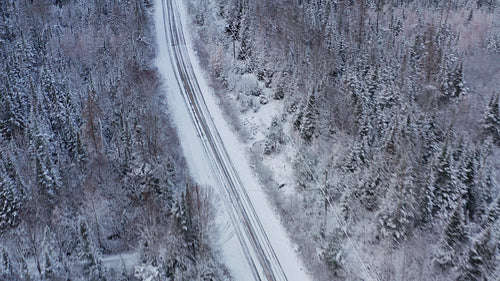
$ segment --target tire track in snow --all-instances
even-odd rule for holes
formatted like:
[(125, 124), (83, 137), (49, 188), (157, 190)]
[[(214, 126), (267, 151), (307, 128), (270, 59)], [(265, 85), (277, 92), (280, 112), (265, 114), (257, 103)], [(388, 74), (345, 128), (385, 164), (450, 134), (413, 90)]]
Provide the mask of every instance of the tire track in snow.
[(162, 0), (162, 8), (165, 32), (170, 48), (169, 53), (172, 61), (176, 64), (174, 68), (177, 81), (182, 92), (185, 103), (189, 108), (206, 153), (212, 163), (211, 168), (224, 194), (224, 201), (247, 261), (252, 269), (255, 280), (288, 280), (284, 271), (250, 200), (242, 182), (225, 148), (221, 138), (207, 108), (204, 98), (198, 83), (188, 55), (182, 28), (177, 11), (171, 0)]

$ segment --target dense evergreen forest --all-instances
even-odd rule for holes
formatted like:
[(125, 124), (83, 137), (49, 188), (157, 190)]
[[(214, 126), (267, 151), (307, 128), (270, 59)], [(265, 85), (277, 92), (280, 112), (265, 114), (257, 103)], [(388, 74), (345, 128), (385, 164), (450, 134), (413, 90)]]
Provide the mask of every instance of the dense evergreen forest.
[[(217, 1), (191, 0), (188, 8), (194, 28), (193, 38), (201, 62), (210, 76), (212, 84), (234, 126), (255, 154), (255, 164), (304, 260), (315, 280), (498, 280), (500, 276), (500, 216), (499, 177), (500, 115), (499, 111), (500, 79), (500, 21), (498, 1), (366, 0), (331, 1), (327, 0), (221, 0)], [(286, 186), (273, 178), (277, 164), (290, 167), (293, 183)], [(265, 126), (250, 121), (273, 114)], [(259, 139), (259, 129), (265, 131)]]
[[(192, 183), (187, 174), (181, 150), (165, 106), (165, 87), (154, 65), (156, 44), (152, 17), (153, 7), (150, 1), (5, 0), (0, 5), (0, 275), (0, 280), (133, 280), (148, 274), (170, 280), (221, 280), (229, 277), (210, 246), (210, 237), (214, 232), (211, 222), (214, 216), (210, 194)], [(131, 261), (122, 259), (120, 266), (110, 266), (105, 259), (129, 253), (140, 270), (133, 277), (133, 268), (125, 268)]]
[[(193, 42), (213, 87), (233, 125), (252, 150), (255, 167), (314, 280), (498, 280), (500, 276), (500, 29), (499, 2), (495, 0), (345, 0), (185, 0), (191, 17)], [(139, 280), (154, 276), (164, 280), (226, 280), (231, 278), (212, 246), (216, 230), (213, 224), (215, 213), (210, 193), (190, 179), (165, 101), (165, 86), (154, 64), (156, 52), (152, 15), (154, 7), (150, 0), (83, 1), (71, 0), (3, 0), (0, 5), (0, 280)], [(264, 116), (267, 123), (254, 125), (249, 121)], [(279, 171), (291, 176), (286, 184), (280, 181)], [(118, 256), (119, 266), (107, 261)]]

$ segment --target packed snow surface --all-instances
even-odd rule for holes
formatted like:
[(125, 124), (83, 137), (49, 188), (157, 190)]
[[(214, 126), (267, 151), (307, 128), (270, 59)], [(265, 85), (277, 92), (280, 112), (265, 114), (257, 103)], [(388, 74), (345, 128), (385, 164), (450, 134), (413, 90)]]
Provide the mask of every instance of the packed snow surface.
[(250, 168), (244, 144), (239, 141), (235, 133), (231, 130), (222, 113), (212, 90), (203, 78), (202, 71), (194, 53), (189, 36), (183, 26), (187, 26), (188, 17), (183, 4), (179, 1), (156, 0), (155, 19), (159, 51), (157, 65), (166, 82), (167, 99), (171, 115), (177, 127), (181, 145), (191, 173), (197, 182), (214, 190), (218, 210), (219, 236), (219, 246), (225, 263), (229, 268), (235, 280), (296, 280), (305, 281), (310, 279), (286, 232), (280, 223), (255, 175)]

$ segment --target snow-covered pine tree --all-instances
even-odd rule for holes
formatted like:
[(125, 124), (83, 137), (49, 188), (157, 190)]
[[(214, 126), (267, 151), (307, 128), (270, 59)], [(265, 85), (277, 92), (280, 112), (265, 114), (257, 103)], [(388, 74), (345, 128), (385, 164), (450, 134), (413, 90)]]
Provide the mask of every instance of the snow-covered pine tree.
[(432, 211), (434, 217), (439, 214), (445, 218), (453, 211), (457, 204), (461, 195), (461, 193), (456, 183), (452, 170), (452, 161), (450, 153), (449, 144), (446, 142), (443, 146), (439, 155), (435, 161), (432, 173), (431, 182), (433, 189), (433, 207)]
[(494, 165), (491, 158), (491, 142), (487, 142), (486, 144), (483, 144), (482, 149), (478, 149), (476, 152), (476, 160), (478, 164), (477, 173), (475, 184), (477, 197), (476, 198), (476, 213), (478, 217), (484, 218), (484, 216), (487, 211), (488, 207), (494, 199), (493, 197), (495, 190), (499, 190), (497, 184), (494, 178)]
[(455, 209), (448, 222), (443, 232), (440, 244), (436, 250), (434, 257), (434, 260), (437, 265), (444, 269), (448, 269), (453, 265), (457, 263), (459, 255), (463, 247), (464, 243), (466, 243), (469, 235), (463, 216), (463, 211), (460, 203)]
[(54, 133), (58, 135), (62, 135), (64, 127), (64, 122), (66, 118), (64, 118), (65, 110), (66, 109), (65, 102), (67, 98), (67, 94), (61, 90), (61, 85), (58, 84), (50, 67), (48, 66), (42, 67), (40, 80), (41, 88), (41, 92), (40, 94), (44, 100), (43, 105), (51, 124), (51, 128)]
[(172, 221), (175, 228), (169, 242), (175, 250), (168, 254), (162, 265), (165, 276), (174, 280), (182, 280), (192, 278), (194, 278), (196, 262), (200, 257), (198, 254), (199, 246), (198, 240), (199, 230), (196, 219), (194, 216), (195, 210), (192, 209), (193, 206), (192, 197), (189, 184), (186, 189), (174, 203), (172, 209)]
[(500, 92), (494, 93), (493, 94), (489, 103), (486, 109), (485, 114), (482, 120), (481, 124), (485, 134), (492, 137), (493, 141), (496, 145), (500, 145), (500, 108), (499, 102)]
[(60, 278), (63, 278), (65, 269), (63, 265), (63, 254), (60, 249), (56, 248), (57, 243), (55, 234), (49, 226), (45, 226), (43, 237), (42, 252), (43, 250), (45, 264), (42, 273), (43, 277), (48, 280), (52, 280)]
[(73, 158), (80, 167), (82, 169), (83, 169), (88, 161), (87, 153), (86, 152), (82, 139), (81, 135), (78, 131), (76, 134), (76, 141), (75, 139), (72, 143), (71, 152), (74, 158)]
[(178, 231), (184, 235), (188, 230), (189, 218), (188, 210), (186, 202), (184, 193), (175, 201), (171, 211), (174, 219), (176, 223), (176, 227), (177, 231)]
[(282, 124), (279, 119), (275, 116), (272, 121), (267, 133), (266, 138), (265, 146), (264, 150), (264, 154), (269, 155), (275, 152), (279, 152), (280, 147), (284, 144), (285, 144), (285, 136), (283, 131)]
[(495, 237), (491, 226), (478, 235), (480, 236), (474, 241), (468, 254), (467, 261), (460, 267), (457, 281), (482, 280), (492, 280), (494, 271), (500, 264), (496, 256), (499, 249), (499, 243), (498, 242), (500, 237)]
[(361, 170), (362, 167), (366, 164), (368, 160), (367, 151), (366, 152), (368, 144), (366, 142), (363, 138), (361, 141), (355, 141), (352, 145), (349, 153), (345, 159), (344, 162), (344, 169), (349, 172), (355, 172)]
[(379, 214), (379, 220), (381, 232), (383, 236), (390, 236), (395, 243), (405, 239), (409, 234), (413, 225), (417, 211), (417, 202), (416, 202), (414, 182), (415, 181), (410, 163), (406, 157), (403, 157), (397, 168), (401, 170), (397, 173), (393, 173), (388, 177), (390, 182), (388, 188), (381, 212)]
[(294, 123), (295, 128), (299, 131), (302, 138), (308, 143), (312, 140), (315, 134), (316, 128), (316, 121), (318, 116), (316, 100), (317, 99), (316, 94), (317, 96), (316, 90), (313, 90), (307, 99), (306, 103), (303, 108), (298, 114)]
[(440, 89), (442, 94), (439, 99), (440, 103), (444, 105), (445, 104), (451, 101), (455, 101), (460, 98), (465, 96), (467, 94), (468, 90), (465, 84), (463, 73), (463, 62), (457, 62), (457, 58), (455, 54), (451, 53), (444, 60), (443, 64), (440, 69), (439, 78), (441, 81)]
[(449, 247), (454, 248), (457, 244), (466, 242), (468, 238), (467, 228), (465, 224), (465, 221), (463, 217), (462, 205), (460, 203), (456, 208), (451, 217), (444, 231), (444, 240)]
[(487, 225), (490, 225), (494, 223), (500, 219), (500, 195), (498, 195), (495, 201), (493, 201), (489, 207), (485, 220)]
[(311, 168), (317, 165), (318, 161), (317, 155), (313, 154), (310, 147), (302, 143), (301, 146), (298, 150), (295, 156), (293, 163), (293, 167), (295, 172), (294, 175), (296, 182), (300, 188), (306, 189), (312, 186), (317, 176)]
[(60, 185), (59, 178), (54, 167), (53, 166), (50, 152), (48, 144), (47, 136), (41, 132), (41, 130), (38, 126), (39, 122), (35, 121), (31, 129), (32, 131), (30, 138), (30, 150), (35, 161), (35, 171), (37, 187), (38, 187), (37, 191), (49, 205), (54, 204), (57, 196), (58, 190)]
[(434, 193), (433, 188), (431, 184), (423, 183), (425, 184), (421, 187), (421, 191), (418, 198), (419, 204), (419, 218), (418, 225), (423, 227), (428, 225), (432, 222), (433, 218), (432, 212), (434, 208), (433, 203), (434, 205)]
[(476, 214), (478, 210), (479, 196), (476, 184), (478, 175), (477, 174), (478, 165), (475, 151), (474, 147), (469, 147), (471, 148), (465, 150), (459, 159), (458, 169), (458, 174), (457, 178), (464, 187), (464, 194), (462, 195), (462, 199), (464, 203), (463, 207), (465, 213), (471, 221), (475, 219)]
[(241, 26), (239, 34), (240, 46), (240, 48), (237, 57), (240, 60), (245, 60), (249, 59), (252, 55), (252, 47), (250, 30), (250, 26), (251, 22), (247, 16), (243, 15), (241, 22)]
[(105, 280), (104, 270), (102, 266), (102, 262), (96, 251), (91, 239), (89, 229), (87, 223), (85, 219), (81, 218), (79, 224), (79, 236), (78, 255), (83, 268), (83, 272), (84, 276), (90, 280)]
[(463, 97), (468, 94), (468, 89), (465, 85), (465, 83), (463, 75), (463, 63), (461, 62), (460, 61), (453, 74), (452, 86), (453, 88), (452, 94), (452, 98), (457, 99)]
[(95, 266), (96, 262), (92, 252), (92, 248), (90, 235), (86, 221), (81, 217), (79, 224), (79, 236), (80, 240), (79, 243), (79, 256), (82, 262), (84, 270), (87, 275), (90, 267)]
[[(12, 136), (23, 132), (27, 126), (28, 114), (29, 113), (27, 99), (24, 89), (13, 89), (16, 85), (11, 85), (10, 79), (14, 79), (14, 77), (10, 78), (9, 75), (4, 80), (6, 88), (0, 89), (0, 133), (5, 139), (9, 140)], [(11, 69), (8, 66), (6, 72), (10, 74)]]
[(439, 126), (439, 121), (438, 117), (434, 115), (429, 118), (424, 115), (422, 117), (426, 119), (423, 124), (419, 124), (421, 134), (426, 137), (422, 139), (421, 159), (422, 166), (426, 166), (432, 162), (434, 155), (438, 154), (440, 145), (442, 145), (443, 141), (443, 135), (440, 127)]
[(384, 180), (383, 175), (386, 174), (382, 167), (371, 167), (371, 169), (365, 173), (369, 174), (364, 182), (359, 191), (359, 199), (362, 205), (369, 211), (374, 211), (378, 209), (380, 204), (380, 190), (382, 189), (381, 185), (383, 184)]
[(0, 170), (0, 234), (7, 229), (16, 226), (19, 222), (19, 213), (21, 205), (19, 196), (18, 191), (14, 184), (7, 175)]

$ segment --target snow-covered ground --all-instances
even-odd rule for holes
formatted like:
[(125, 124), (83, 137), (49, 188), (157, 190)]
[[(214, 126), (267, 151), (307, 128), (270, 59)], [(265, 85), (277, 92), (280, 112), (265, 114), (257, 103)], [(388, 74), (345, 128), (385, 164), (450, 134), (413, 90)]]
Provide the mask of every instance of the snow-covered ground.
[[(259, 184), (257, 175), (250, 169), (247, 152), (244, 144), (239, 141), (235, 133), (231, 130), (222, 113), (213, 92), (203, 78), (202, 71), (194, 53), (189, 35), (180, 25), (188, 26), (185, 8), (180, 1), (173, 1), (173, 11), (177, 9), (179, 21), (174, 19), (171, 11), (166, 8), (171, 3), (161, 0), (156, 0), (155, 18), (159, 48), (157, 64), (167, 83), (167, 100), (173, 119), (177, 126), (182, 148), (192, 175), (202, 185), (213, 188), (217, 198), (219, 212), (218, 221), (220, 228), (218, 247), (220, 247), (224, 262), (229, 268), (235, 280), (259, 280), (260, 275), (269, 280), (309, 280), (309, 277), (297, 255), (296, 251)], [(186, 83), (199, 85), (201, 97), (194, 97), (201, 106), (193, 105), (193, 101), (188, 99), (185, 87)], [(262, 258), (269, 261), (273, 268), (279, 268), (284, 272), (283, 277), (269, 277), (265, 266), (254, 265), (262, 262)], [(236, 188), (229, 191), (223, 189), (223, 183), (232, 182), (237, 178)], [(183, 64), (192, 64), (192, 74), (184, 77), (180, 68), (190, 69)], [(229, 180), (220, 180), (220, 169), (231, 174)], [(222, 162), (219, 155), (211, 155), (214, 146), (222, 150)], [(174, 44), (183, 44), (185, 37), (186, 49), (185, 55)], [(182, 63), (179, 62), (178, 54), (182, 54)], [(243, 201), (240, 203), (234, 202), (234, 198)], [(213, 135), (216, 143), (212, 144)], [(238, 210), (242, 205), (245, 210)], [(217, 143), (219, 135), (221, 144)], [(203, 131), (208, 128), (209, 132)]]
[(103, 265), (109, 268), (114, 268), (115, 270), (119, 270), (123, 269), (124, 266), (126, 271), (127, 272), (132, 272), (134, 271), (134, 267), (138, 264), (139, 258), (139, 254), (136, 252), (126, 252), (120, 254), (105, 256), (102, 259)]

